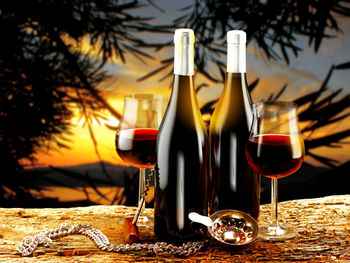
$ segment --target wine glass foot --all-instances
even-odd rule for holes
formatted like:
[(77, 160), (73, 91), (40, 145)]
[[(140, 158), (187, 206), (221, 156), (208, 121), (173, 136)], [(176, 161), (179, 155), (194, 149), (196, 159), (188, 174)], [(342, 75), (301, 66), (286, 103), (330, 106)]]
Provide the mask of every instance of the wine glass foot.
[(283, 227), (279, 225), (275, 226), (261, 226), (259, 229), (259, 233), (258, 238), (262, 239), (263, 240), (277, 241), (281, 240), (285, 240), (293, 238), (297, 234), (295, 230), (291, 228), (287, 227)]
[(137, 226), (143, 228), (141, 227), (147, 228), (153, 226), (153, 219), (149, 217), (146, 215), (140, 215), (137, 223)]

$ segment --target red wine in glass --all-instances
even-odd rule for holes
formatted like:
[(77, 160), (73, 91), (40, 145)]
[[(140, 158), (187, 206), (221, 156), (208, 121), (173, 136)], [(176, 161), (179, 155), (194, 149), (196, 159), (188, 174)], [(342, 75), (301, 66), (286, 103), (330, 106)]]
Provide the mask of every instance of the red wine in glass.
[(156, 144), (158, 131), (157, 129), (143, 128), (137, 128), (133, 129), (122, 130), (117, 134), (116, 139), (116, 149), (119, 156), (126, 162), (136, 167), (141, 168), (153, 168), (155, 164), (156, 160)]
[(303, 161), (303, 151), (302, 151), (298, 136), (278, 134), (265, 134), (263, 135), (257, 135), (249, 139), (246, 150), (246, 153), (248, 161), (254, 170), (258, 173), (266, 177), (278, 179), (290, 175), (299, 169)]

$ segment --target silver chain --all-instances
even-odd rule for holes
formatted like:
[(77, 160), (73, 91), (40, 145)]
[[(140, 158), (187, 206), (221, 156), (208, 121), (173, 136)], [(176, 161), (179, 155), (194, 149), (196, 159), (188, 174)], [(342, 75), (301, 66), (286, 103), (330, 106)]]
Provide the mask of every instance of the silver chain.
[(169, 254), (179, 256), (188, 256), (195, 253), (204, 247), (209, 241), (197, 241), (189, 242), (179, 245), (170, 244), (165, 242), (147, 243), (121, 244), (111, 244), (106, 236), (98, 229), (92, 227), (92, 226), (84, 224), (72, 225), (64, 223), (58, 228), (45, 230), (33, 236), (26, 236), (23, 241), (17, 249), (22, 256), (29, 256), (35, 251), (38, 246), (42, 246), (49, 247), (53, 239), (75, 234), (85, 235), (93, 241), (100, 250), (111, 252), (121, 252), (142, 251), (153, 252), (157, 254)]

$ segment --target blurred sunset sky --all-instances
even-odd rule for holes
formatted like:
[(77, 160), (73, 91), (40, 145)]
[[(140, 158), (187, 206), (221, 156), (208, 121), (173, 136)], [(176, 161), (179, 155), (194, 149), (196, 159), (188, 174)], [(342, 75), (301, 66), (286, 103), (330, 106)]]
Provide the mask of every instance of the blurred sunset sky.
[[(278, 61), (268, 60), (253, 41), (247, 45), (247, 71), (248, 83), (253, 82), (256, 78), (260, 78), (260, 82), (252, 94), (253, 101), (256, 102), (263, 99), (267, 99), (272, 92), (277, 93), (286, 83), (288, 87), (280, 100), (292, 100), (319, 88), (326, 76), (331, 66), (344, 63), (350, 61), (350, 19), (339, 18), (338, 22), (342, 31), (336, 38), (324, 39), (318, 53), (314, 53), (313, 48), (308, 46), (308, 40), (304, 37), (299, 37), (296, 44), (304, 49), (297, 57), (290, 53), (290, 64), (288, 65), (282, 60)], [(107, 64), (106, 69), (113, 78), (100, 87), (107, 100), (118, 112), (122, 113), (123, 105), (123, 96), (132, 93), (151, 93), (164, 94), (170, 97), (171, 89), (171, 77), (159, 82), (159, 79), (164, 75), (156, 75), (143, 81), (136, 81), (140, 78), (160, 66), (160, 61), (171, 56), (173, 52), (172, 47), (156, 52), (149, 50), (154, 59), (147, 59), (145, 64), (128, 54), (124, 65), (120, 59), (115, 59)], [(62, 149), (58, 151), (43, 151), (36, 155), (39, 166), (68, 166), (99, 161), (87, 127), (83, 126), (84, 120), (80, 119), (78, 111), (71, 121), (73, 126), (69, 144), (70, 149)], [(94, 133), (98, 143), (98, 150), (103, 160), (116, 164), (125, 165), (116, 154), (114, 144), (115, 132), (104, 124), (116, 127), (119, 121), (106, 113), (107, 121), (93, 124)], [(153, 7), (145, 7), (142, 16), (155, 17), (153, 24), (167, 24), (182, 14), (180, 10), (188, 4), (185, 0), (177, 1), (167, 1), (156, 1), (157, 5), (165, 11), (163, 12)], [(223, 85), (211, 82), (200, 75), (196, 75), (195, 84), (206, 82), (211, 86), (201, 89), (198, 95), (198, 100), (201, 105), (220, 96)], [(342, 95), (337, 99), (350, 94), (350, 70), (335, 70), (328, 85), (331, 90), (343, 89)], [(320, 154), (325, 154), (342, 162), (350, 160), (350, 143), (340, 148), (319, 148), (314, 151)], [(316, 138), (337, 131), (350, 129), (350, 116), (343, 120), (311, 134)], [(144, 39), (150, 42), (165, 41), (172, 41), (172, 34), (145, 34)], [(88, 39), (85, 39), (81, 46), (85, 52), (89, 52), (91, 56), (97, 56), (95, 49), (88, 44)], [(320, 165), (310, 159), (305, 159), (316, 165)]]

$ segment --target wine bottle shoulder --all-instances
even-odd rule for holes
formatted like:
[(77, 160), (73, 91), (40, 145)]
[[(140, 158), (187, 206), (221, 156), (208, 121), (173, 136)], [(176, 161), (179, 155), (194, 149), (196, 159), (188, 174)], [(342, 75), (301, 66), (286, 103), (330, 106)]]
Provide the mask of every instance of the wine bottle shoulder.
[(211, 118), (209, 131), (225, 130), (238, 129), (250, 130), (253, 118), (253, 115), (251, 111), (251, 107), (249, 105), (244, 107), (246, 109), (237, 110), (233, 107), (229, 107), (223, 106), (221, 109), (219, 108), (214, 112)]
[(206, 131), (204, 123), (198, 104), (192, 76), (174, 75), (174, 83), (172, 92), (168, 107), (162, 121), (162, 129), (172, 129), (181, 130), (185, 133), (188, 132), (192, 133), (197, 131), (205, 134)]
[(250, 128), (252, 121), (253, 116), (252, 109), (252, 101), (246, 85), (245, 73), (227, 73), (226, 76), (224, 88), (216, 107), (213, 113), (210, 124), (210, 131), (214, 132), (218, 132), (222, 130), (242, 129), (246, 130)]
[(189, 123), (184, 122), (183, 118), (177, 118), (177, 116), (172, 114), (168, 114), (164, 119), (159, 129), (158, 140), (160, 144), (165, 144), (169, 145), (175, 142), (178, 146), (182, 145), (185, 147), (189, 145), (203, 141), (203, 145), (207, 137), (207, 132), (204, 126), (204, 122), (202, 125), (200, 120)]
[(179, 104), (175, 103), (174, 104), (170, 103), (168, 107), (159, 130), (158, 139), (158, 147), (166, 149), (170, 147), (173, 148), (177, 148), (178, 150), (185, 149), (189, 147), (200, 148), (204, 146), (207, 140), (207, 131), (204, 124), (201, 114), (199, 110), (195, 108), (195, 105), (191, 105), (194, 107), (178, 107), (181, 102)]

